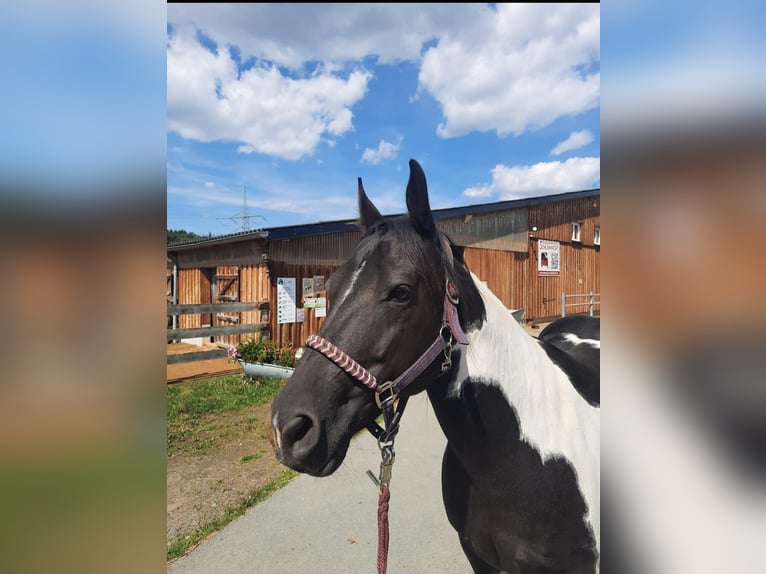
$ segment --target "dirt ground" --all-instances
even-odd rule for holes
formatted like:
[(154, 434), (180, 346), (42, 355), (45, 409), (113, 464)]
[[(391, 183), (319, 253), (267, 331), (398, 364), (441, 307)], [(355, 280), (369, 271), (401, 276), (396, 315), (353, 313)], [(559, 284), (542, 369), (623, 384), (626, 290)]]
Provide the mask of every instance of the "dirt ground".
[(270, 416), (270, 404), (232, 412), (218, 413), (205, 418), (205, 431), (192, 438), (198, 445), (208, 439), (214, 439), (217, 445), (200, 454), (190, 454), (188, 448), (183, 452), (167, 453), (167, 538), (170, 542), (199, 528), (224, 514), (226, 509), (236, 507), (245, 500), (252, 491), (276, 479), (281, 475), (284, 468), (276, 459), (267, 435)]
[[(246, 499), (251, 492), (278, 478), (285, 469), (275, 458), (268, 436), (270, 421), (270, 404), (206, 416), (202, 422), (203, 431), (185, 439), (181, 447), (167, 453), (167, 537), (168, 543), (201, 527), (224, 514), (226, 510), (237, 506)], [(168, 383), (187, 380), (242, 373), (242, 367), (225, 358), (167, 365)], [(180, 343), (168, 344), (168, 354), (211, 350), (218, 347), (209, 344), (202, 347)]]
[[(236, 507), (254, 490), (278, 478), (285, 469), (275, 458), (269, 439), (270, 404), (235, 412), (219, 413), (208, 416), (204, 422), (205, 431), (189, 438), (182, 451), (168, 452), (167, 463), (167, 535), (168, 543), (201, 527), (225, 513), (227, 508)], [(241, 367), (223, 359), (168, 365), (168, 382), (223, 375), (242, 372)], [(202, 347), (177, 343), (168, 346), (168, 353), (190, 352), (217, 348), (213, 345)], [(204, 445), (207, 440), (216, 445), (199, 454), (189, 454), (195, 451), (195, 445)], [(535, 337), (546, 325), (542, 324), (534, 327), (525, 326), (525, 330)]]

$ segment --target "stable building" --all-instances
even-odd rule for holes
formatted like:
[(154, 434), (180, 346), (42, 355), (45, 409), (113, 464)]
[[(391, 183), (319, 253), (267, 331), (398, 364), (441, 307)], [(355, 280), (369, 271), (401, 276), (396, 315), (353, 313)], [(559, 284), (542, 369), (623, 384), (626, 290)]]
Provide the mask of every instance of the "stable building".
[[(244, 338), (262, 335), (297, 347), (319, 329), (331, 304), (323, 287), (328, 277), (350, 257), (362, 235), (354, 219), (270, 228), (169, 245), (167, 249), (168, 265), (168, 339), (235, 345)], [(466, 263), (472, 272), (489, 286), (510, 310), (523, 310), (522, 321), (535, 323), (548, 321), (563, 314), (600, 314), (600, 189), (594, 189), (525, 199), (432, 210), (438, 228), (464, 249)]]

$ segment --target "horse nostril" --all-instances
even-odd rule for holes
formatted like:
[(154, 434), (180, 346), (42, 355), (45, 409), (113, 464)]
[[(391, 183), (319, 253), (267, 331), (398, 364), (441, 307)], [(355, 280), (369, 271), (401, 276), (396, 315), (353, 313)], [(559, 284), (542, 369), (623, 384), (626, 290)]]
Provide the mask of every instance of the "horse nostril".
[(307, 413), (295, 415), (284, 427), (281, 434), (283, 446), (295, 455), (301, 455), (309, 452), (317, 444), (319, 437), (318, 426), (315, 421), (315, 417)]

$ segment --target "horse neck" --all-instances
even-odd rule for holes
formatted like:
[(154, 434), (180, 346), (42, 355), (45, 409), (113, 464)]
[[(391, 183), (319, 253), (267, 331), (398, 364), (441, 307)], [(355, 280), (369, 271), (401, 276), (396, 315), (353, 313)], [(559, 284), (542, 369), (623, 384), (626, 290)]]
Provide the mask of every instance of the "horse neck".
[[(530, 336), (514, 318), (504, 304), (472, 273), (472, 279), (485, 307), (486, 316), (481, 325), (466, 332), (470, 343), (461, 357), (460, 371), (467, 377), (496, 382), (502, 389), (510, 404), (518, 410), (530, 402), (537, 418), (541, 407), (557, 405), (563, 401), (572, 400), (578, 395), (564, 374), (549, 358), (536, 339)], [(450, 396), (457, 396), (462, 379), (458, 376), (450, 389)]]
[[(480, 327), (466, 332), (469, 344), (462, 354), (457, 376), (451, 383), (448, 393), (450, 397), (459, 397), (461, 385), (466, 378), (490, 382), (501, 388), (508, 402), (516, 411), (523, 434), (540, 441), (547, 451), (555, 452), (556, 430), (566, 430), (580, 426), (591, 428), (590, 422), (598, 412), (584, 401), (563, 371), (551, 361), (537, 340), (528, 334), (504, 305), (475, 275), (471, 274), (475, 285), (480, 294), (486, 309), (486, 319)], [(552, 420), (563, 423), (553, 425), (549, 424)], [(593, 444), (599, 444), (597, 436)]]
[[(486, 316), (481, 325), (465, 332), (470, 344), (462, 349), (458, 366), (451, 377), (446, 388), (433, 385), (429, 388), (429, 396), (451, 447), (457, 451), (464, 442), (462, 422), (452, 426), (446, 421), (464, 421), (470, 419), (468, 408), (463, 399), (464, 385), (493, 385), (499, 388), (518, 419), (519, 438), (537, 450), (544, 461), (556, 457), (563, 457), (570, 461), (580, 477), (588, 477), (581, 486), (586, 500), (591, 508), (597, 508), (600, 484), (598, 471), (600, 435), (599, 411), (590, 405), (581, 397), (562, 370), (551, 361), (536, 339), (528, 335), (503, 304), (475, 275), (470, 274), (485, 306)], [(591, 516), (595, 532), (599, 533), (598, 516)]]

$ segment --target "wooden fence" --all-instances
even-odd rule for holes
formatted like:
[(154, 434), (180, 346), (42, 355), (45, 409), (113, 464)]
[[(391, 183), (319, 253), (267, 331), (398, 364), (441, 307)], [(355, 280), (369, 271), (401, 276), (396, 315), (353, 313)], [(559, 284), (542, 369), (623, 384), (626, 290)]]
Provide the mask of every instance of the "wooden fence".
[[(199, 304), (167, 304), (167, 315), (170, 317), (193, 314), (210, 314), (214, 317), (221, 315), (233, 324), (194, 328), (167, 328), (167, 342), (176, 341), (183, 339), (202, 337), (215, 337), (253, 333), (269, 333), (269, 323), (239, 323), (239, 318), (243, 315), (234, 315), (263, 309), (265, 302), (237, 302), (233, 303)], [(168, 364), (226, 357), (228, 352), (224, 349), (217, 349), (212, 351), (204, 351), (174, 355), (168, 355), (167, 360)]]

